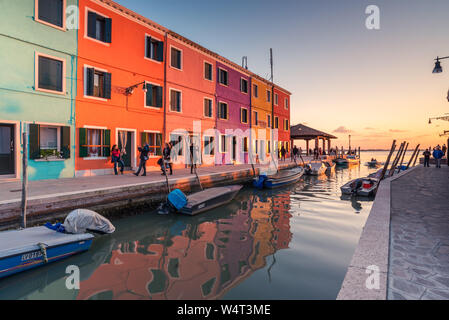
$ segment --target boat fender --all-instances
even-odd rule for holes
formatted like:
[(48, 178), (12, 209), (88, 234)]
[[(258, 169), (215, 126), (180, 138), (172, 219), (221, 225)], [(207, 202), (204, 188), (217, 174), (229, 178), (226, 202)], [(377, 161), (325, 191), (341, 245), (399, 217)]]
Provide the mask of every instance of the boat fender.
[(180, 210), (187, 205), (188, 201), (186, 196), (181, 190), (177, 189), (174, 189), (168, 196), (168, 200), (171, 205), (177, 209), (175, 210)]
[(39, 243), (38, 245), (42, 254), (43, 260), (44, 258), (44, 263), (48, 264), (48, 259), (47, 254), (46, 245), (42, 243)]
[(263, 189), (264, 185), (264, 182), (268, 179), (267, 175), (259, 175), (258, 179), (254, 181), (254, 187), (261, 189)]

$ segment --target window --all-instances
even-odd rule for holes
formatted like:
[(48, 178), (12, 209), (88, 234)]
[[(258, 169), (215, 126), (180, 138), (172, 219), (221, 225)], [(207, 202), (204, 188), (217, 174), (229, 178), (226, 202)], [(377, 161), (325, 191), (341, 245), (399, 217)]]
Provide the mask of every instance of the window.
[(269, 113), (267, 116), (267, 125), (270, 129), (271, 127), (271, 116)]
[(210, 136), (205, 136), (204, 139), (204, 154), (207, 155), (212, 156), (215, 154), (214, 149), (214, 137)]
[[(184, 141), (183, 135), (179, 134), (171, 134), (170, 137), (170, 141), (173, 147), (174, 153), (172, 152), (175, 156), (183, 156), (184, 154), (184, 145), (183, 141)], [(177, 159), (173, 159), (171, 160), (175, 160)]]
[(111, 99), (111, 74), (103, 71), (97, 70), (94, 68), (86, 68), (86, 95), (88, 96), (106, 99)]
[(244, 124), (248, 123), (248, 110), (245, 108), (241, 108), (241, 123), (246, 123)]
[(284, 129), (285, 131), (289, 131), (289, 120), (287, 119), (285, 119), (284, 124)]
[(213, 74), (213, 67), (211, 63), (205, 62), (204, 67), (204, 77), (207, 81), (208, 80), (212, 81), (213, 79), (212, 72)]
[(227, 139), (226, 135), (221, 135), (220, 138), (220, 152), (222, 153), (226, 153), (228, 152), (228, 148), (227, 143), (228, 139)]
[(277, 105), (278, 105), (278, 94), (274, 94), (274, 104)]
[(253, 120), (255, 126), (258, 126), (259, 124), (258, 116), (258, 112), (256, 111), (254, 111), (253, 114), (253, 118), (254, 122)]
[(228, 105), (226, 103), (220, 102), (219, 105), (219, 118), (222, 119), (227, 120), (228, 118)]
[(204, 100), (204, 116), (210, 118), (214, 117), (213, 116), (213, 112), (212, 99), (206, 98)]
[(275, 129), (279, 129), (279, 118), (278, 117), (274, 117), (274, 127)]
[(149, 37), (151, 36), (146, 36), (146, 41), (145, 56), (146, 58), (161, 62), (165, 59), (163, 59), (164, 51), (164, 44), (163, 42), (156, 39)]
[(267, 102), (271, 102), (271, 91), (267, 90)]
[(181, 70), (182, 68), (182, 51), (178, 49), (174, 48), (171, 48), (171, 67)]
[(170, 89), (170, 111), (175, 112), (182, 112), (182, 103), (181, 98), (182, 100), (181, 92), (173, 89)]
[(285, 110), (286, 109), (290, 108), (289, 107), (289, 102), (288, 98), (285, 98), (284, 103)]
[(82, 158), (110, 157), (110, 130), (104, 129), (79, 128), (79, 141), (80, 149), (79, 156)]
[(64, 83), (65, 65), (65, 61), (37, 54), (38, 59), (37, 84), (37, 89), (46, 90), (61, 93), (65, 92)]
[(38, 0), (37, 3), (38, 4), (37, 9), (37, 21), (47, 23), (60, 28), (64, 27), (64, 17), (65, 12), (64, 5), (64, 0)]
[(219, 83), (223, 85), (228, 86), (228, 72), (226, 70), (220, 69), (219, 70)]
[(141, 141), (142, 145), (148, 145), (150, 149), (149, 155), (154, 157), (155, 156), (161, 156), (162, 154), (162, 134), (160, 133), (153, 133), (143, 132), (142, 134)]
[(248, 152), (248, 137), (243, 137), (242, 140), (242, 152)]
[(254, 146), (255, 154), (258, 154), (259, 152), (259, 142), (258, 140), (254, 140)]
[(254, 97), (258, 98), (258, 86), (254, 84), (253, 87), (253, 89)]
[(245, 79), (241, 78), (240, 87), (240, 89), (242, 93), (246, 93), (247, 95), (248, 91), (248, 81)]
[(70, 132), (70, 127), (51, 126), (34, 124), (30, 124), (29, 131), (29, 149), (30, 159), (36, 160), (43, 159), (49, 160), (58, 159), (70, 159), (70, 141), (71, 137)]
[(162, 108), (163, 106), (163, 87), (147, 83), (146, 85), (146, 89), (147, 91), (145, 95), (145, 107)]
[(88, 20), (87, 33), (88, 37), (105, 43), (111, 43), (112, 35), (112, 20), (108, 18), (101, 16), (94, 12), (88, 12)]

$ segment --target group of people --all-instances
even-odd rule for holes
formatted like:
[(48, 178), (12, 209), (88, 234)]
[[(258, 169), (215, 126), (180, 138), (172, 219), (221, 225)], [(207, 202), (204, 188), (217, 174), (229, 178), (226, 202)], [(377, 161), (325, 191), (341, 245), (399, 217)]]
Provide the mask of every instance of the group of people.
[[(172, 150), (174, 145), (170, 142), (165, 144), (165, 146), (162, 152), (162, 157), (158, 160), (157, 164), (161, 167), (162, 175), (167, 175), (167, 169), (169, 169), (170, 175), (173, 175), (173, 165), (171, 157)], [(125, 165), (123, 158), (124, 153), (119, 149), (117, 145), (113, 145), (111, 152), (111, 161), (114, 165), (114, 171), (115, 175), (118, 175), (118, 167), (120, 167), (120, 172), (123, 176)], [(133, 174), (138, 177), (142, 171), (143, 172), (142, 176), (146, 176), (146, 164), (149, 159), (150, 149), (149, 145), (147, 144), (143, 147), (138, 148), (140, 160), (138, 170)], [(197, 147), (192, 143), (190, 147), (190, 161), (191, 175), (196, 170), (198, 161), (197, 152)]]
[(442, 147), (439, 145), (434, 148), (433, 147), (433, 152), (431, 153), (432, 148), (429, 148), (425, 150), (423, 154), (424, 156), (424, 167), (430, 167), (430, 159), (432, 155), (435, 160), (436, 164), (436, 168), (441, 168), (441, 162), (444, 156), (445, 156), (448, 149), (447, 149), (446, 145), (442, 145), (444, 146)]

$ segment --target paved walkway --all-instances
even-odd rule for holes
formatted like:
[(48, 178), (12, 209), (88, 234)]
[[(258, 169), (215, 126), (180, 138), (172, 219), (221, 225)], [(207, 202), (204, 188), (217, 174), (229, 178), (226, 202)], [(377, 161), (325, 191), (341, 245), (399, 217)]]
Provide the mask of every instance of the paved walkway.
[(413, 172), (392, 182), (391, 187), (391, 225), (388, 279), (388, 299), (400, 299), (423, 300), (430, 299), (434, 300), (449, 299), (449, 167), (445, 166), (441, 169), (420, 167)]

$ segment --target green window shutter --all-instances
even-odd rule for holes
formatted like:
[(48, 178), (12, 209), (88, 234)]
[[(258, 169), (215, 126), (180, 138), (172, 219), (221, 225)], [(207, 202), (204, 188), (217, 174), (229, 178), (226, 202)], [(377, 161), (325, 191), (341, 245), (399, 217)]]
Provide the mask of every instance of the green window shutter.
[(106, 19), (105, 20), (105, 42), (107, 43), (111, 43), (112, 41), (112, 19), (108, 18)]
[(61, 151), (60, 149), (61, 154), (64, 159), (70, 159), (71, 153), (70, 143), (71, 139), (70, 132), (70, 127), (61, 127)]
[(162, 154), (162, 134), (158, 133), (157, 135), (156, 133), (156, 144), (158, 148), (156, 150), (156, 154), (157, 156), (161, 156)]
[(110, 155), (110, 148), (111, 150), (110, 135), (111, 131), (109, 130), (104, 130), (103, 133), (104, 137), (103, 154), (104, 157), (109, 157)]
[(146, 84), (146, 90), (147, 88), (146, 97), (146, 106), (153, 106), (153, 85), (151, 84)]
[(94, 72), (95, 72), (94, 68), (87, 68), (86, 75), (86, 95), (89, 96), (93, 96), (94, 94)]
[(85, 128), (79, 128), (79, 157), (84, 158), (88, 156), (87, 137), (87, 129)]
[[(40, 126), (36, 124), (30, 124), (29, 127), (29, 151), (30, 159), (34, 160), (36, 159), (40, 159)], [(26, 143), (25, 140), (24, 143)]]
[(158, 49), (157, 56), (157, 60), (161, 62), (165, 61), (164, 60), (164, 42), (158, 42), (157, 51)]
[(157, 87), (157, 106), (158, 108), (162, 108), (163, 106), (163, 87)]
[(88, 12), (88, 35), (91, 39), (92, 38), (96, 39), (96, 23), (97, 17), (96, 13), (92, 12)]
[(104, 73), (104, 98), (107, 99), (111, 99), (111, 79), (112, 75), (109, 73)]
[(145, 50), (145, 57), (150, 58), (151, 58), (151, 37), (147, 36), (146, 35)]

